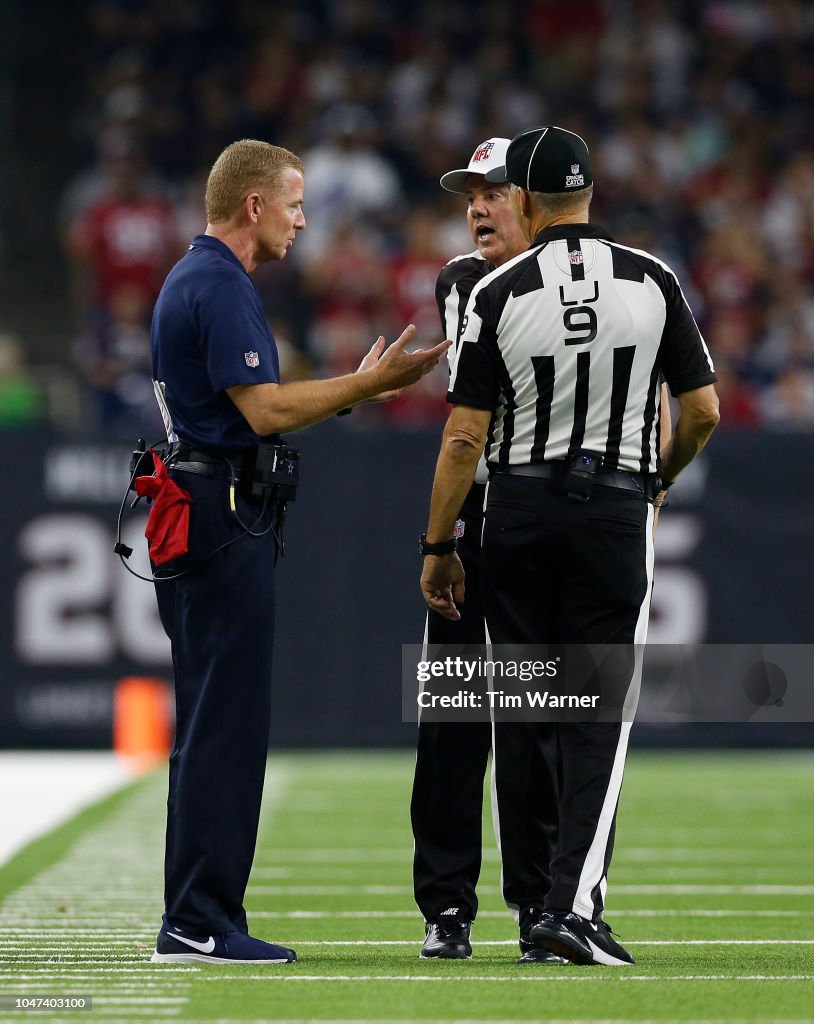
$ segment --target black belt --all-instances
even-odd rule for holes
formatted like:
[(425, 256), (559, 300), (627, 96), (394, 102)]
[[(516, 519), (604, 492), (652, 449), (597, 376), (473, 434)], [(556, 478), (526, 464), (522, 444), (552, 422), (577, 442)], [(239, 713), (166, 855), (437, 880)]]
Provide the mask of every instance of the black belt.
[(216, 479), (233, 479), (235, 483), (239, 483), (244, 458), (252, 449), (247, 449), (216, 455), (189, 447), (177, 442), (170, 447), (168, 465), (169, 469), (190, 473)]
[[(601, 469), (596, 473), (595, 486), (633, 492), (652, 500), (661, 488), (661, 480), (657, 474), (634, 473), (609, 469)], [(489, 466), (490, 475), (508, 475), (542, 479), (556, 479), (565, 476), (567, 464), (563, 459), (548, 462), (524, 465), (513, 465)]]

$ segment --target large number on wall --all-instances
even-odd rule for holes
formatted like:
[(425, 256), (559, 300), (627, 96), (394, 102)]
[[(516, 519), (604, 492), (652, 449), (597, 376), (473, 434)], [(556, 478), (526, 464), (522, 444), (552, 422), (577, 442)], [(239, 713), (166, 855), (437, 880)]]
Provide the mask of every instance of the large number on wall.
[[(155, 664), (169, 661), (169, 644), (159, 622), (153, 586), (128, 575), (112, 552), (111, 529), (90, 514), (55, 513), (34, 518), (21, 531), (18, 542), (19, 555), (29, 565), (18, 583), (15, 605), (15, 633), (18, 655), (30, 664), (102, 665), (122, 655), (141, 662)], [(130, 560), (135, 570), (148, 575), (143, 516), (129, 522), (123, 539), (135, 550)]]

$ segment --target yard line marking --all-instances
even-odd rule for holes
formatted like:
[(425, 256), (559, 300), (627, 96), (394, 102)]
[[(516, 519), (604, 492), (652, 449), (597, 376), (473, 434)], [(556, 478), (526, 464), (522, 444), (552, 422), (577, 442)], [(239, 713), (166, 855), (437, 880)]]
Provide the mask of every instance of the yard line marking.
[[(687, 910), (646, 908), (632, 909), (618, 908), (609, 913), (609, 917), (708, 917), (713, 918), (744, 917), (783, 917), (794, 918), (811, 916), (812, 912), (792, 910), (755, 910), (697, 909), (691, 908)], [(420, 912), (416, 910), (402, 911), (369, 910), (357, 911), (317, 911), (305, 910), (283, 911), (254, 911), (249, 912), (252, 918), (275, 919), (320, 919), (327, 918), (350, 919), (375, 919), (406, 918), (421, 919)], [(511, 919), (511, 913), (508, 909), (504, 911), (479, 911), (477, 917), (495, 919)]]
[(112, 996), (93, 996), (93, 1004), (127, 1004), (136, 1001), (146, 1002), (157, 1004), (184, 1004), (189, 1002), (188, 997), (161, 996), (146, 996), (140, 999), (137, 993), (129, 997), (120, 995)]
[[(753, 940), (716, 939), (681, 940), (636, 940), (628, 941), (626, 945), (651, 946), (720, 945), (743, 945), (754, 946), (771, 945), (814, 945), (814, 939), (775, 939)], [(295, 944), (299, 946), (337, 947), (378, 946), (413, 946), (419, 939), (417, 938), (397, 940), (318, 940), (296, 939)], [(506, 939), (504, 940), (475, 940), (478, 947), (516, 946), (517, 939)], [(83, 960), (82, 964), (108, 963), (108, 960)]]
[(615, 909), (610, 916), (645, 917), (686, 917), (717, 918), (740, 917), (763, 917), (770, 918), (777, 917), (786, 918), (811, 917), (811, 912), (792, 910), (769, 910), (709, 909), (693, 908), (685, 910), (667, 909)]
[[(731, 1018), (686, 1019), (663, 1018), (655, 1019), (609, 1018), (605, 1019), (591, 1018), (546, 1019), (546, 1024), (755, 1024), (755, 1018)], [(427, 1024), (427, 1020), (353, 1019), (336, 1020), (332, 1018), (328, 1024)], [(473, 1019), (457, 1019), (445, 1021), (444, 1024), (518, 1024), (517, 1019), (498, 1021), (490, 1019), (486, 1021), (482, 1018), (477, 1020)], [(243, 1018), (219, 1018), (211, 1024), (268, 1024), (268, 1018), (254, 1020)], [(774, 1019), (760, 1018), (760, 1024), (814, 1024), (811, 1019), (792, 1018)], [(276, 1019), (274, 1024), (316, 1024), (313, 1019)], [(199, 1024), (199, 1021), (178, 1021), (177, 1024)]]
[(614, 885), (610, 887), (613, 894), (622, 894), (627, 895), (638, 894), (713, 895), (814, 895), (814, 885), (784, 885), (756, 884), (732, 885), (704, 884), (645, 885)]
[(80, 937), (98, 935), (101, 931), (106, 935), (121, 935), (121, 939), (113, 939), (110, 941), (124, 941), (124, 936), (131, 936), (134, 942), (141, 937), (152, 937), (156, 931), (155, 927), (151, 927), (149, 931), (144, 927), (102, 929), (98, 927), (74, 927), (67, 921), (64, 926), (41, 928), (17, 927), (10, 927), (0, 926), (0, 934), (7, 935), (24, 935), (54, 937)]
[(567, 972), (554, 974), (547, 969), (544, 976), (537, 974), (503, 976), (397, 975), (277, 975), (268, 974), (252, 975), (243, 974), (233, 975), (204, 976), (205, 981), (241, 980), (245, 981), (252, 980), (276, 982), (413, 982), (448, 983), (452, 982), (523, 983), (543, 983), (548, 982), (593, 983), (688, 981), (760, 982), (773, 981), (814, 981), (814, 974), (792, 975), (627, 975), (616, 972), (590, 975), (577, 973), (570, 967), (550, 969)]
[[(22, 973), (15, 971), (0, 971), (0, 980), (36, 980), (46, 977), (56, 977), (69, 976), (71, 980), (82, 979), (92, 980), (103, 974), (120, 974), (156, 976), (156, 966), (146, 959), (143, 966), (135, 967), (128, 967), (110, 966), (108, 962), (104, 962), (105, 966), (100, 970), (90, 972), (83, 969), (87, 962), (80, 968), (68, 966), (59, 970), (47, 971), (39, 970), (35, 973)], [(203, 969), (194, 965), (174, 966), (164, 964), (159, 967), (161, 973), (192, 973), (199, 972)]]
[[(136, 995), (147, 989), (158, 989), (165, 991), (167, 987), (166, 982), (141, 982), (137, 985), (118, 981), (114, 979), (106, 979), (106, 989), (115, 994), (125, 994), (132, 993)], [(78, 980), (74, 978), (59, 988), (62, 995), (86, 995), (87, 991), (79, 985)], [(173, 990), (187, 990), (191, 987), (189, 983), (184, 983), (178, 979), (174, 979), (172, 986)], [(14, 976), (19, 977), (19, 973)]]
[[(618, 1018), (546, 1019), (546, 1024), (755, 1024), (755, 1018), (728, 1018), (690, 1019), (683, 1019), (679, 1022), (672, 1018), (646, 1019)], [(336, 1020), (331, 1017), (330, 1024), (427, 1024), (427, 1020), (409, 1019), (396, 1020), (384, 1019), (350, 1019)], [(445, 1021), (444, 1024), (518, 1024), (517, 1019), (509, 1020), (486, 1020), (476, 1019), (457, 1019)], [(254, 1020), (243, 1018), (220, 1018), (211, 1024), (268, 1024), (268, 1018)], [(814, 1024), (810, 1019), (791, 1018), (775, 1019), (760, 1018), (760, 1024)], [(276, 1019), (274, 1024), (315, 1024), (314, 1019)], [(176, 1024), (199, 1024), (199, 1021), (180, 1021)]]
[[(739, 946), (814, 945), (814, 939), (765, 939), (761, 940), (713, 939), (671, 940), (649, 939), (628, 941), (626, 945), (643, 946)], [(419, 937), (399, 940), (318, 940), (296, 939), (295, 944), (300, 947), (314, 947), (412, 946), (419, 942)], [(119, 952), (102, 959), (88, 959), (79, 954), (71, 954), (77, 966), (109, 965), (115, 961), (140, 963), (150, 950), (146, 949), (141, 951), (133, 951), (127, 959)], [(18, 960), (4, 960), (0, 962), (12, 967), (16, 963), (56, 963), (55, 957), (64, 955), (64, 946), (60, 946), (28, 952)], [(517, 939), (498, 940), (476, 940), (478, 947), (503, 947), (516, 945)]]
[[(65, 949), (67, 942), (44, 942), (42, 938), (57, 938), (57, 936), (44, 936), (40, 938), (31, 935), (31, 942), (3, 942), (3, 949), (31, 949), (34, 944), (39, 949)], [(145, 943), (132, 942), (128, 939), (109, 939), (108, 942), (91, 942), (83, 940), (82, 949), (105, 949), (111, 946), (122, 946), (117, 952), (125, 952), (129, 949), (137, 950), (147, 948)], [(16, 937), (21, 939), (26, 933), (21, 934)], [(67, 935), (61, 937), (66, 939), (73, 938)], [(3, 929), (3, 935), (9, 934)]]

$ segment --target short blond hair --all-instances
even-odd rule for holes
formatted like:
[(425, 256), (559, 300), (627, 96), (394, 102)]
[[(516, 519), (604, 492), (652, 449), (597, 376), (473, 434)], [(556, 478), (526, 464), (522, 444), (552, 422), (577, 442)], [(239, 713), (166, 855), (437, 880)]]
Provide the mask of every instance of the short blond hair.
[(301, 159), (286, 149), (258, 140), (244, 139), (231, 144), (222, 152), (213, 165), (208, 177), (205, 195), (206, 216), (210, 224), (222, 223), (230, 219), (247, 195), (254, 190), (275, 193), (279, 190), (283, 169), (292, 168), (302, 173), (304, 168)]

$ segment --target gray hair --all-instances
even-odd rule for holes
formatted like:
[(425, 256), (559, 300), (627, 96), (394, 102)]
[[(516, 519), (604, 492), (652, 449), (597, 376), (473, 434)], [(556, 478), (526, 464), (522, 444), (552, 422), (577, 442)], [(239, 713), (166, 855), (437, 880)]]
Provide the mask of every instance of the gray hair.
[(531, 199), (537, 211), (543, 214), (548, 218), (553, 218), (563, 214), (568, 214), (580, 209), (591, 202), (593, 197), (593, 185), (575, 192), (550, 193), (530, 192)]

